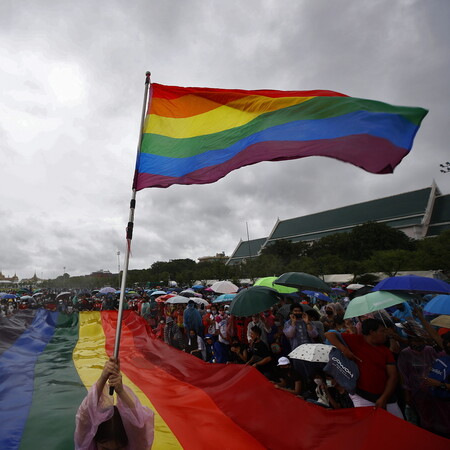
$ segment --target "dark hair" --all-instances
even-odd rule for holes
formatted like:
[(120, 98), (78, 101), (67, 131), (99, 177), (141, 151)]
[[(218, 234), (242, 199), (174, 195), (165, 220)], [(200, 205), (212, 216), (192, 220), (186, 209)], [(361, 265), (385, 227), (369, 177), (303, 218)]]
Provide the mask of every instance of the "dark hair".
[(252, 331), (255, 333), (259, 336), (261, 336), (262, 333), (260, 328), (258, 326), (254, 326), (251, 328), (251, 332)]
[(102, 443), (112, 441), (123, 447), (128, 444), (128, 438), (119, 412), (116, 406), (114, 405), (114, 409), (113, 416), (109, 419), (99, 425), (96, 433), (94, 437), (94, 442), (98, 443)]
[(366, 336), (368, 336), (369, 335), (371, 331), (377, 331), (380, 327), (384, 327), (382, 320), (370, 318), (365, 320), (362, 323), (362, 334)]
[(343, 324), (345, 323), (344, 316), (345, 315), (339, 314), (341, 315), (336, 315), (333, 320), (334, 320), (335, 327), (337, 325)]
[(290, 307), (290, 312), (292, 313), (295, 308), (298, 308), (302, 310), (303, 312), (303, 309), (301, 305), (299, 304), (301, 303), (295, 302), (297, 303), (292, 303)]
[(306, 310), (305, 312), (311, 320), (318, 321), (320, 321), (320, 314), (314, 309), (308, 309), (310, 310)]
[(444, 344), (444, 345), (449, 342), (450, 342), (450, 331), (447, 332), (441, 336), (442, 340)]

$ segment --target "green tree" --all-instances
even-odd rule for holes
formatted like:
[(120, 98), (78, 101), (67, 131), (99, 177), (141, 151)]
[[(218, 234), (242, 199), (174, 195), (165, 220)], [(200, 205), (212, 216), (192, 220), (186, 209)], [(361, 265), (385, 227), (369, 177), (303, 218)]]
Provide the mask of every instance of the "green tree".
[(406, 250), (386, 250), (374, 252), (372, 256), (368, 262), (369, 271), (374, 272), (382, 272), (391, 277), (396, 275), (398, 271), (407, 269), (407, 265), (411, 258), (411, 252)]

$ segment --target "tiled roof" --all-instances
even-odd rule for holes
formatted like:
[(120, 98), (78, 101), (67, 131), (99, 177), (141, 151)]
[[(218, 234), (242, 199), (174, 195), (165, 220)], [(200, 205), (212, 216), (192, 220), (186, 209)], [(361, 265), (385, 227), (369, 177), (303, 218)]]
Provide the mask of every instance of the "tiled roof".
[(347, 231), (355, 226), (371, 221), (384, 222), (391, 226), (402, 228), (421, 224), (432, 191), (431, 187), (423, 189), (343, 207), (314, 214), (281, 221), (277, 225), (268, 240), (283, 239), (288, 239), (293, 241), (317, 239), (326, 235), (342, 231)]
[(232, 264), (241, 261), (241, 260), (249, 257), (253, 257), (257, 256), (262, 246), (266, 241), (267, 237), (263, 238), (255, 239), (247, 241), (243, 241), (241, 240), (237, 247), (230, 258), (227, 262), (227, 264)]
[(427, 234), (427, 237), (436, 236), (445, 231), (450, 229), (450, 195), (444, 195), (436, 197), (432, 214)]

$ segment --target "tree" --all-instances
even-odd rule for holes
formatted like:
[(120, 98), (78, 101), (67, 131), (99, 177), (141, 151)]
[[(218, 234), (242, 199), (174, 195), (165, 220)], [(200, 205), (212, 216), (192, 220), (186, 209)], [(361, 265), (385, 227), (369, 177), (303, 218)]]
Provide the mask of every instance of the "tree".
[(359, 260), (369, 259), (374, 252), (382, 250), (394, 250), (399, 249), (412, 251), (416, 247), (413, 240), (409, 238), (406, 234), (399, 230), (392, 228), (385, 224), (372, 222), (367, 223), (353, 228), (349, 235), (349, 242), (346, 249), (348, 259)]
[(411, 252), (404, 250), (386, 250), (382, 251), (378, 251), (374, 253), (368, 262), (369, 271), (376, 272), (381, 272), (385, 273), (389, 277), (395, 276), (399, 270), (406, 269), (407, 264), (411, 257)]
[(306, 252), (309, 247), (306, 242), (297, 242), (295, 243), (288, 240), (283, 239), (272, 242), (261, 250), (261, 256), (275, 256), (285, 265), (289, 264), (292, 260), (296, 260), (301, 256), (306, 254)]

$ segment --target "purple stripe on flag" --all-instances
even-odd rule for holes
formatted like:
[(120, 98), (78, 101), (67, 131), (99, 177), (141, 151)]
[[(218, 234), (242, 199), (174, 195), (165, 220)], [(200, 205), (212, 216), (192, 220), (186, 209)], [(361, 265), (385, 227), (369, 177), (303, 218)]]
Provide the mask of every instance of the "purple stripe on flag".
[[(409, 152), (404, 149), (396, 146), (386, 139), (368, 135), (352, 135), (339, 138), (298, 142), (299, 141), (270, 141), (258, 143), (248, 147), (226, 162), (197, 170), (181, 177), (174, 177), (143, 173), (137, 174), (136, 190), (140, 190), (149, 187), (158, 187), (165, 188), (173, 184), (203, 184), (212, 183), (222, 178), (232, 171), (244, 166), (253, 164), (263, 161), (276, 161), (294, 159), (311, 156), (320, 156), (329, 157), (353, 164), (369, 172), (379, 174), (392, 173), (394, 169)], [(281, 152), (283, 156), (279, 157)]]

